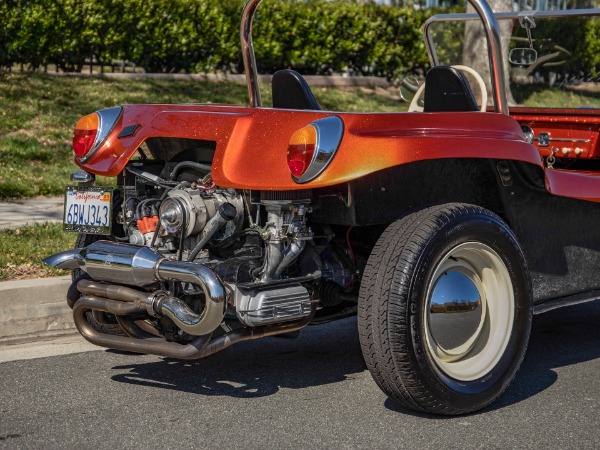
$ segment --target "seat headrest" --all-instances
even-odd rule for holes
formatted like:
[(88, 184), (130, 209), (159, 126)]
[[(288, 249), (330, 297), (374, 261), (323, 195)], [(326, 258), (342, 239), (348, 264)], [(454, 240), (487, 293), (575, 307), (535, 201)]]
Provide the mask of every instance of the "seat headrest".
[(446, 66), (435, 66), (428, 71), (425, 81), (424, 102), (424, 111), (428, 112), (479, 111), (479, 107), (476, 102), (468, 80), (462, 72), (454, 67)]
[(272, 86), (273, 108), (309, 110), (319, 110), (321, 109), (304, 78), (298, 72), (289, 69), (285, 69), (276, 72), (272, 78)]

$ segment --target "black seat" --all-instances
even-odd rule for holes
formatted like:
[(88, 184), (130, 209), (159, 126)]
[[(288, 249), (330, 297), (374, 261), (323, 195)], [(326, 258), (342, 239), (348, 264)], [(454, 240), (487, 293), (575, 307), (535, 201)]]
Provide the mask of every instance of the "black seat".
[(449, 66), (435, 66), (428, 71), (425, 81), (424, 100), (424, 112), (479, 111), (479, 107), (476, 102), (468, 80), (461, 71)]
[(285, 69), (276, 72), (272, 78), (272, 86), (273, 108), (291, 109), (312, 110), (319, 110), (321, 109), (304, 78), (298, 72), (289, 69)]

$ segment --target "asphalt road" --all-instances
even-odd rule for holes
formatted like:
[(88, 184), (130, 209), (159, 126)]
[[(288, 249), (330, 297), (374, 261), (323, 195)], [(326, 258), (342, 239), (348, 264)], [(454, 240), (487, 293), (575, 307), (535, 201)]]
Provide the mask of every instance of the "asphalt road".
[(354, 319), (309, 328), (296, 340), (272, 338), (240, 344), (210, 358), (193, 362), (181, 362), (157, 357), (125, 354), (105, 350), (28, 360), (18, 360), (0, 363), (0, 448), (14, 449), (213, 448), (437, 448), (452, 449), (489, 448), (600, 449), (600, 301), (550, 312), (536, 317), (528, 354), (516, 380), (496, 403), (478, 414), (450, 418), (426, 416), (399, 410), (375, 385), (365, 367), (360, 352)]

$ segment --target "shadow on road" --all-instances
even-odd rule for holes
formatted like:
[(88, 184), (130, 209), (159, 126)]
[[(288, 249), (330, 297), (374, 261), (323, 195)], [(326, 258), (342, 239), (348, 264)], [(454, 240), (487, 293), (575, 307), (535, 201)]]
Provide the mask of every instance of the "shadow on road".
[(549, 387), (557, 380), (558, 376), (554, 369), (600, 358), (600, 300), (590, 303), (559, 309), (534, 317), (533, 327), (527, 354), (521, 368), (512, 384), (501, 398), (487, 409), (491, 410), (500, 408), (520, 401), (535, 395)]
[(112, 369), (129, 372), (112, 376), (115, 381), (187, 392), (203, 395), (253, 398), (271, 395), (283, 388), (297, 389), (340, 382), (366, 370), (360, 349), (356, 327), (356, 319), (352, 318), (329, 324), (309, 327), (303, 330), (298, 339), (278, 338), (267, 338), (238, 344), (216, 355), (196, 361), (180, 361), (167, 358), (158, 362), (117, 366)]
[[(360, 350), (355, 318), (308, 328), (303, 331), (298, 339), (269, 338), (240, 344), (208, 358), (192, 362), (167, 359), (156, 362), (117, 366), (112, 369), (129, 372), (113, 375), (115, 381), (205, 395), (253, 398), (271, 395), (283, 388), (299, 389), (344, 381), (366, 370)], [(600, 358), (600, 301), (552, 311), (535, 317), (528, 352), (516, 378), (506, 392), (482, 413), (515, 404), (538, 394), (552, 385), (559, 377), (554, 369)], [(384, 404), (390, 410), (422, 416), (414, 412), (404, 410), (388, 399)], [(441, 417), (423, 416), (437, 420)]]
[[(486, 408), (473, 414), (479, 414), (513, 405), (536, 395), (554, 384), (559, 377), (554, 369), (600, 358), (600, 301), (588, 303), (554, 310), (538, 316), (534, 316), (532, 330), (527, 353), (519, 371), (510, 386), (500, 398)], [(425, 416), (403, 409), (391, 400), (387, 398), (385, 405), (388, 409), (438, 420), (445, 418), (441, 416)]]

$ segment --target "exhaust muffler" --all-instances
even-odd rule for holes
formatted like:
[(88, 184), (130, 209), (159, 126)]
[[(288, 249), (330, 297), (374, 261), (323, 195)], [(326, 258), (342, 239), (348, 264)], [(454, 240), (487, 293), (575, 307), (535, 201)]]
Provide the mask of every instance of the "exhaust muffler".
[[(79, 268), (87, 272), (94, 281), (82, 279), (78, 283), (76, 288), (84, 295), (73, 304), (74, 321), (81, 335), (90, 342), (99, 346), (127, 351), (165, 356), (180, 359), (197, 359), (211, 355), (239, 342), (296, 331), (307, 325), (312, 319), (316, 311), (316, 303), (312, 303), (310, 313), (301, 320), (280, 324), (235, 330), (214, 339), (211, 333), (223, 322), (226, 306), (226, 290), (219, 277), (209, 268), (201, 264), (167, 260), (150, 248), (99, 240), (84, 249), (69, 250), (46, 258), (43, 262), (54, 267), (70, 270)], [(188, 344), (165, 341), (162, 337), (153, 336), (134, 326), (124, 328), (131, 336), (109, 335), (96, 330), (86, 319), (86, 311), (99, 311), (114, 314), (125, 325), (131, 325), (126, 317), (146, 313), (152, 316), (164, 315), (172, 319), (178, 327), (196, 338)], [(138, 288), (148, 286), (159, 281), (176, 281), (193, 283), (201, 287), (206, 295), (206, 304), (202, 314), (197, 314), (183, 302), (162, 291), (144, 292)]]
[(208, 335), (220, 325), (224, 318), (226, 307), (226, 290), (218, 275), (209, 268), (201, 264), (191, 262), (173, 261), (166, 259), (151, 248), (107, 241), (98, 241), (85, 248), (71, 250), (56, 254), (44, 259), (44, 263), (57, 268), (69, 270), (80, 268), (89, 274), (93, 280), (140, 287), (148, 286), (159, 281), (170, 281), (187, 282), (200, 286), (205, 295), (205, 305), (201, 314), (197, 314), (179, 299), (162, 294), (158, 295), (135, 291), (135, 295), (127, 291), (134, 291), (127, 288), (112, 287), (109, 293), (104, 286), (100, 291), (88, 292), (99, 297), (128, 302), (143, 302), (146, 309), (151, 315), (165, 315), (172, 319), (178, 327), (189, 334), (196, 336)]

